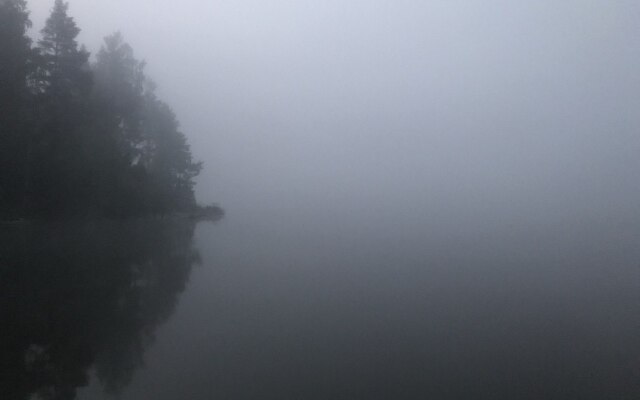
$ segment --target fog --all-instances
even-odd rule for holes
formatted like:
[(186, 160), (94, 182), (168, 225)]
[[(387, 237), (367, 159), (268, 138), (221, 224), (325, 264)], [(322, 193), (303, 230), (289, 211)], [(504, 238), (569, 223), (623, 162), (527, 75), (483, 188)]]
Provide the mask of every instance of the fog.
[[(0, 69), (0, 108), (16, 111), (0, 115), (0, 162), (0, 203), (0, 315), (8, 328), (0, 332), (0, 391), (11, 398), (128, 399), (220, 398), (237, 399), (636, 399), (640, 389), (638, 377), (640, 294), (640, 2), (599, 0), (462, 1), (304, 0), (258, 1), (70, 0), (68, 12), (81, 30), (78, 40), (92, 52), (90, 72), (86, 54), (73, 46), (73, 27), (59, 1), (39, 57), (28, 48), (21, 2), (0, 3), (0, 54), (11, 54), (14, 67)], [(54, 0), (30, 0), (33, 39), (38, 38)], [(136, 53), (134, 57), (116, 34), (98, 57), (104, 36), (119, 30)], [(145, 75), (157, 83), (157, 91), (147, 90), (136, 59), (146, 60)], [(191, 147), (190, 152), (170, 110), (174, 110)], [(201, 173), (191, 156), (205, 163)]]
[[(489, 1), (277, 1), (102, 1), (74, 0), (69, 11), (82, 30), (80, 39), (95, 55), (103, 37), (119, 29), (141, 59), (148, 61), (147, 74), (159, 85), (159, 93), (174, 108), (197, 158), (206, 162), (196, 190), (200, 202), (218, 201), (230, 212), (306, 217), (312, 214), (350, 215), (364, 222), (375, 218), (378, 224), (391, 220), (417, 224), (440, 219), (502, 224), (551, 221), (561, 218), (639, 211), (640, 188), (636, 172), (639, 166), (640, 136), (636, 133), (640, 124), (640, 28), (637, 23), (640, 5), (630, 1)], [(34, 31), (41, 28), (53, 1), (31, 0)]]

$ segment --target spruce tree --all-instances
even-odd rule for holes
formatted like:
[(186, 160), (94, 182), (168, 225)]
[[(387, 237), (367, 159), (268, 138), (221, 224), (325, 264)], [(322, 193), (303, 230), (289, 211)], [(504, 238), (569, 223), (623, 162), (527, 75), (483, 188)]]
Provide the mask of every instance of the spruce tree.
[(150, 175), (150, 185), (152, 192), (152, 203), (156, 212), (185, 211), (192, 209), (196, 205), (193, 188), (195, 184), (194, 179), (200, 172), (203, 164), (194, 161), (186, 138), (179, 128), (179, 123), (172, 109), (165, 103), (157, 98), (151, 91), (146, 97), (143, 124), (143, 134), (148, 144), (143, 155), (145, 166)]
[(144, 63), (136, 59), (130, 46), (117, 34), (107, 37), (92, 70), (89, 64), (89, 53), (78, 45), (77, 38), (80, 31), (68, 13), (68, 3), (56, 0), (37, 47), (33, 49), (26, 32), (30, 24), (25, 0), (0, 0), (0, 219), (22, 216), (64, 217), (72, 215), (124, 217), (134, 215), (195, 210), (194, 181), (202, 166), (193, 160), (188, 143), (171, 108), (155, 96), (154, 85), (144, 76)]
[(93, 112), (94, 140), (98, 145), (94, 146), (95, 156), (93, 157), (98, 185), (95, 199), (107, 215), (124, 215), (138, 212), (145, 207), (145, 201), (141, 196), (145, 182), (145, 171), (136, 166), (141, 158), (142, 139), (141, 130), (145, 80), (144, 71), (144, 63), (135, 59), (132, 48), (125, 42), (119, 32), (105, 38), (104, 44), (97, 55), (97, 61), (93, 67), (95, 83), (93, 94), (94, 114)]
[(83, 160), (85, 156), (88, 102), (92, 81), (90, 67), (88, 63), (89, 53), (83, 48), (79, 48), (76, 38), (80, 31), (73, 19), (67, 15), (68, 4), (60, 0), (56, 0), (50, 16), (47, 20), (39, 44), (40, 58), (38, 78), (38, 85), (42, 119), (40, 123), (38, 139), (38, 152), (36, 156), (36, 164), (39, 168), (36, 172), (36, 190), (34, 198), (39, 201), (37, 208), (44, 214), (49, 215), (79, 213), (86, 202), (91, 190), (91, 178), (83, 167)]
[(29, 138), (32, 126), (31, 121), (34, 116), (29, 113), (31, 98), (28, 83), (31, 70), (33, 53), (31, 47), (31, 42), (26, 33), (31, 24), (24, 0), (0, 0), (0, 218), (15, 217), (20, 212), (25, 194), (29, 158), (28, 153)]
[(60, 0), (55, 0), (54, 6), (45, 26), (41, 32), (42, 38), (39, 42), (39, 48), (42, 56), (41, 69), (41, 90), (61, 101), (79, 101), (87, 94), (91, 87), (91, 75), (88, 62), (89, 54), (84, 48), (79, 48), (76, 39), (80, 31), (75, 22), (67, 13), (69, 4)]

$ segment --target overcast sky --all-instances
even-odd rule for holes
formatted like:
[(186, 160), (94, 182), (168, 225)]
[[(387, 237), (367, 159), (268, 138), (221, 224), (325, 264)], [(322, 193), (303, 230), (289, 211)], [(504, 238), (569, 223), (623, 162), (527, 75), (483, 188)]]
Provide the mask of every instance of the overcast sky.
[[(551, 216), (575, 208), (605, 212), (639, 203), (640, 191), (640, 2), (601, 0), (531, 1), (275, 0), (172, 0), (71, 0), (69, 12), (82, 30), (80, 40), (95, 54), (103, 37), (119, 29), (139, 57), (148, 61), (147, 74), (158, 83), (160, 95), (175, 109), (197, 157), (206, 163), (197, 192), (201, 202), (218, 201), (227, 207), (298, 207), (302, 212), (328, 204), (339, 204), (344, 212), (362, 212), (369, 216), (391, 206), (411, 212), (447, 210), (471, 214), (494, 210), (515, 214), (526, 211)], [(29, 0), (34, 26), (39, 31), (54, 0)]]

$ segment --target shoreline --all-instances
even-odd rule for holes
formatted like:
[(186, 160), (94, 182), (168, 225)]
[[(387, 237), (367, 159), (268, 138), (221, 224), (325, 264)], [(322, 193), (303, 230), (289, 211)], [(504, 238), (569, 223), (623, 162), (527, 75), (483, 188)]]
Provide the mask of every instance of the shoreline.
[(197, 205), (193, 210), (187, 211), (178, 211), (159, 214), (152, 214), (132, 215), (119, 217), (101, 216), (93, 216), (89, 215), (81, 216), (36, 217), (16, 217), (9, 219), (0, 219), (0, 226), (16, 226), (25, 225), (33, 223), (45, 223), (66, 221), (71, 222), (117, 221), (155, 220), (163, 220), (175, 218), (192, 220), (196, 222), (201, 222), (208, 221), (213, 222), (218, 221), (224, 217), (225, 213), (224, 209), (216, 204), (205, 206)]

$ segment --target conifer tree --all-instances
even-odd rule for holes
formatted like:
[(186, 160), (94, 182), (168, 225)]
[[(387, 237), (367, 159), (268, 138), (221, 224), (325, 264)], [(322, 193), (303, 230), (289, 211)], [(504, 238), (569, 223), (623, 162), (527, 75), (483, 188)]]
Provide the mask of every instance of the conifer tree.
[(35, 172), (36, 178), (34, 198), (39, 202), (36, 206), (43, 214), (59, 214), (78, 213), (90, 192), (91, 177), (86, 174), (83, 163), (85, 156), (88, 99), (92, 83), (90, 67), (88, 63), (89, 53), (83, 48), (79, 48), (76, 38), (80, 31), (72, 17), (67, 15), (68, 4), (60, 0), (56, 0), (50, 16), (46, 22), (38, 48), (40, 52), (38, 78), (39, 99), (42, 118), (39, 122), (38, 148), (35, 163), (39, 168)]
[(107, 37), (94, 65), (89, 65), (89, 53), (78, 45), (77, 38), (80, 31), (68, 13), (68, 4), (62, 0), (56, 0), (37, 47), (33, 49), (26, 33), (30, 23), (24, 0), (0, 0), (0, 219), (39, 215), (44, 217), (89, 216), (127, 217), (132, 215), (155, 214), (197, 210), (194, 195), (194, 180), (201, 168), (201, 163), (194, 161), (185, 135), (180, 131), (178, 120), (169, 106), (155, 95), (155, 86), (144, 76), (144, 63), (136, 59), (131, 48), (118, 33)]
[(94, 148), (95, 154), (92, 158), (95, 165), (97, 185), (96, 200), (107, 214), (118, 215), (134, 213), (146, 207), (145, 202), (142, 197), (145, 175), (144, 171), (136, 166), (140, 159), (142, 144), (141, 126), (142, 122), (142, 108), (144, 100), (144, 63), (135, 59), (132, 48), (125, 42), (119, 32), (105, 38), (104, 44), (97, 55), (97, 61), (93, 67), (95, 83), (93, 93), (94, 110), (93, 114)]
[(24, 0), (0, 0), (0, 217), (10, 217), (16, 215), (22, 206), (24, 196), (28, 158), (27, 150), (33, 115), (29, 113), (31, 98), (28, 86), (28, 80), (31, 72), (32, 60), (31, 40), (27, 36), (26, 31), (31, 25)]
[(150, 175), (155, 211), (164, 212), (175, 210), (189, 210), (195, 206), (195, 199), (193, 190), (195, 177), (201, 172), (202, 164), (193, 160), (189, 145), (184, 134), (180, 131), (177, 119), (171, 108), (151, 92), (146, 95), (143, 134), (149, 144), (143, 156), (146, 168)]
[(75, 22), (67, 13), (69, 4), (60, 0), (55, 0), (54, 6), (45, 26), (42, 30), (42, 38), (39, 42), (39, 47), (41, 54), (41, 91), (51, 95), (62, 101), (77, 101), (87, 94), (91, 87), (91, 75), (88, 62), (89, 54), (84, 48), (79, 48), (76, 39), (80, 31)]

